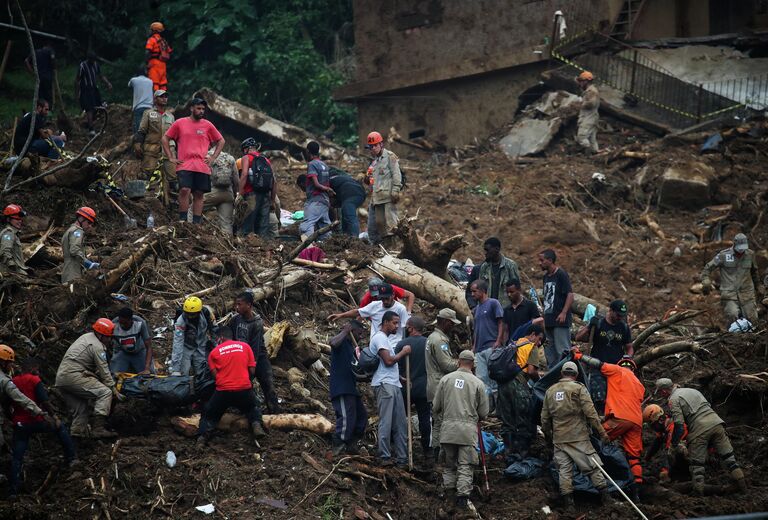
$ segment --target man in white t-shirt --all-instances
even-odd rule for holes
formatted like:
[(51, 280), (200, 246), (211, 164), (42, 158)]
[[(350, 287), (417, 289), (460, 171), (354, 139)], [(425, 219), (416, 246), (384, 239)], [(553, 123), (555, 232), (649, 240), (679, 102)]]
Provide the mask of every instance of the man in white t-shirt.
[(395, 354), (394, 347), (398, 343), (397, 334), (401, 326), (399, 314), (394, 311), (388, 310), (382, 314), (380, 330), (375, 333), (371, 339), (369, 348), (379, 354), (380, 361), (371, 383), (376, 399), (379, 417), (378, 432), (378, 454), (382, 466), (390, 466), (394, 464), (390, 450), (391, 441), (395, 453), (396, 461), (399, 466), (407, 465), (407, 422), (402, 394), (398, 364), (399, 360), (410, 354), (412, 348), (406, 344), (399, 353)]
[(343, 318), (354, 318), (358, 316), (371, 319), (371, 341), (376, 333), (380, 330), (383, 316), (387, 311), (391, 311), (397, 314), (399, 318), (399, 326), (397, 330), (394, 334), (396, 337), (394, 344), (404, 339), (404, 335), (405, 325), (410, 317), (409, 313), (404, 305), (394, 300), (393, 287), (389, 284), (383, 284), (378, 288), (379, 296), (379, 300), (376, 300), (363, 307), (342, 313), (329, 315), (329, 320), (332, 321)]

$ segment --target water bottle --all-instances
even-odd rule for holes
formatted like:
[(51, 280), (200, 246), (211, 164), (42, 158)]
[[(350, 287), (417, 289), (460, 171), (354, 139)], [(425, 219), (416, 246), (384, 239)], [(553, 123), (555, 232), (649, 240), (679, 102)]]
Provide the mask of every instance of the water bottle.
[(147, 218), (146, 225), (147, 228), (150, 229), (154, 228), (155, 224), (155, 220), (152, 212), (150, 210), (150, 212)]
[(177, 461), (176, 456), (174, 452), (169, 450), (166, 455), (166, 464), (167, 464), (169, 468), (173, 468), (176, 464)]

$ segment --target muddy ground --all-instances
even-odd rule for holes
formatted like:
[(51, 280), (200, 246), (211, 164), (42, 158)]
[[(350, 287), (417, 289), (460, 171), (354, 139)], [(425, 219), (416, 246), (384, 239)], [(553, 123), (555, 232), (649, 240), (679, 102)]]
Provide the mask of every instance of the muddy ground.
[[(498, 235), (505, 254), (519, 262), (525, 285), (541, 286), (536, 253), (547, 246), (557, 249), (560, 264), (570, 273), (575, 291), (603, 302), (622, 297), (629, 304), (635, 332), (662, 317), (670, 308), (708, 310), (692, 322), (657, 335), (646, 346), (709, 333), (705, 352), (672, 356), (649, 364), (641, 374), (646, 386), (662, 375), (701, 389), (726, 421), (738, 460), (743, 464), (750, 486), (749, 495), (694, 498), (657, 485), (658, 460), (650, 464), (642, 509), (649, 518), (666, 519), (768, 510), (767, 426), (763, 410), (768, 383), (766, 372), (767, 333), (712, 338), (722, 327), (716, 295), (705, 296), (689, 291), (700, 269), (719, 247), (707, 244), (717, 230), (727, 239), (740, 231), (747, 232), (765, 270), (768, 228), (765, 224), (768, 147), (763, 137), (732, 137), (723, 153), (700, 156), (697, 150), (705, 136), (664, 140), (612, 119), (598, 138), (611, 152), (591, 158), (580, 154), (572, 145), (573, 127), (566, 127), (544, 156), (516, 163), (485, 143), (482, 147), (427, 157), (402, 158), (410, 182), (402, 206), (421, 232), (433, 237), (463, 233), (467, 244), (453, 257), (481, 261), (483, 239)], [(205, 517), (194, 507), (214, 503), (217, 518), (382, 518), (451, 518), (451, 506), (437, 498), (435, 480), (415, 443), (416, 472), (381, 471), (371, 456), (334, 462), (330, 456), (330, 438), (304, 432), (271, 432), (258, 449), (241, 433), (219, 435), (205, 451), (170, 428), (169, 416), (193, 410), (163, 410), (134, 399), (116, 407), (110, 422), (121, 435), (119, 444), (93, 441), (79, 442), (81, 465), (73, 470), (57, 470), (61, 452), (52, 438), (34, 440), (26, 464), (26, 493), (13, 502), (0, 498), (0, 516), (12, 518), (107, 518), (184, 518)], [(229, 311), (234, 294), (246, 284), (242, 270), (255, 275), (272, 267), (296, 242), (227, 239), (206, 224), (198, 228), (177, 224), (170, 238), (119, 289), (154, 328), (166, 325), (184, 294), (222, 283), (222, 287), (203, 298), (219, 315)], [(50, 384), (64, 350), (97, 316), (112, 316), (123, 304), (95, 290), (89, 298), (61, 296), (55, 262), (38, 261), (32, 283), (3, 282), (1, 339), (15, 347), (20, 357), (33, 354), (45, 359), (45, 380)], [(370, 272), (364, 266), (380, 251), (339, 236), (324, 246), (332, 263), (346, 262), (342, 271), (319, 272), (309, 284), (257, 304), (267, 324), (282, 320), (314, 329), (322, 343), (336, 332), (325, 316), (350, 304), (350, 295), (358, 297)], [(101, 224), (87, 242), (106, 268), (115, 267), (145, 230), (124, 231), (120, 214), (97, 192), (37, 187), (4, 197), (0, 203), (19, 202), (35, 217), (51, 217), (58, 227), (46, 244), (55, 248), (76, 207), (87, 203), (99, 212)], [(633, 512), (625, 505), (602, 507), (580, 496), (577, 515), (562, 515), (550, 477), (515, 484), (502, 477), (503, 461), (493, 459), (488, 466), (492, 498), (476, 494), (473, 500), (483, 518), (632, 518)], [(733, 205), (718, 230), (706, 222), (716, 210), (658, 209), (658, 179), (667, 166), (700, 160), (715, 168), (711, 205)], [(278, 392), (287, 411), (312, 411), (305, 402), (291, 394), (285, 371), (296, 363), (288, 354), (275, 360)], [(158, 201), (120, 202), (141, 223), (151, 208), (159, 226), (173, 224), (175, 211), (166, 211)], [(128, 136), (129, 111), (112, 107), (109, 130), (98, 150), (107, 150)], [(284, 209), (300, 210), (302, 194), (292, 185), (296, 172), (276, 161)], [(304, 367), (312, 396), (328, 405), (327, 380)], [(715, 461), (707, 467), (708, 482), (727, 485), (728, 477)], [(24, 242), (35, 240), (48, 222), (29, 218)], [(138, 164), (126, 153), (121, 182), (136, 176)], [(617, 157), (625, 148), (651, 153), (647, 161)], [(156, 358), (163, 360), (169, 352), (169, 333), (156, 343)], [(648, 227), (641, 217), (646, 211), (659, 224), (665, 240)], [(73, 150), (86, 141), (76, 124), (71, 131)], [(366, 168), (362, 160), (341, 165), (356, 176)], [(415, 309), (431, 319), (436, 309), (420, 300)], [(165, 452), (173, 449), (179, 461), (173, 469), (165, 465)], [(375, 454), (375, 435), (365, 438), (369, 453)], [(688, 480), (685, 468), (677, 468), (678, 483)], [(606, 183), (592, 181), (595, 171), (607, 175)], [(375, 411), (369, 387), (365, 387), (370, 411)], [(498, 421), (490, 420), (486, 428), (498, 432)], [(232, 143), (243, 136), (226, 136)]]

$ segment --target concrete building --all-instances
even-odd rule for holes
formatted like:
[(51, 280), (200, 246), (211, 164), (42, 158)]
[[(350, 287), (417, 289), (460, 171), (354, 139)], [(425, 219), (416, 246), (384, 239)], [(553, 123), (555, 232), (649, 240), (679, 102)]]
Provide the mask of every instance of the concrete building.
[[(587, 27), (598, 27), (612, 35), (623, 25), (620, 36), (638, 39), (703, 35), (738, 31), (764, 19), (760, 15), (768, 2), (755, 0), (394, 0), (387, 2), (354, 1), (356, 79), (336, 90), (336, 100), (357, 104), (361, 141), (369, 130), (376, 129), (386, 135), (392, 127), (404, 138), (424, 138), (433, 143), (458, 146), (484, 139), (513, 119), (518, 108), (520, 95), (537, 84), (540, 73), (549, 66), (548, 51), (553, 34), (553, 14), (559, 9), (565, 14), (568, 36)], [(396, 144), (392, 147), (401, 154), (405, 148)]]

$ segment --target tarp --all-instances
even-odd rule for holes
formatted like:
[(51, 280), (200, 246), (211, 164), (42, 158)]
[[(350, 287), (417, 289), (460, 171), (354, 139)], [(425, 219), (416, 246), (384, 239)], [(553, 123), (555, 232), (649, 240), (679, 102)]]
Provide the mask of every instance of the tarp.
[(510, 478), (518, 480), (529, 480), (543, 475), (547, 464), (546, 462), (540, 459), (532, 457), (528, 457), (526, 458), (515, 462), (509, 465), (504, 471), (504, 475)]
[(165, 406), (180, 406), (207, 399), (213, 392), (215, 388), (215, 381), (211, 373), (207, 371), (203, 375), (197, 378), (190, 376), (173, 376), (139, 375), (123, 374), (117, 389), (125, 396), (134, 398), (147, 399), (158, 405)]
[[(592, 437), (591, 442), (603, 462), (603, 467), (620, 488), (625, 489), (634, 481), (627, 461), (622, 450), (613, 444), (602, 445), (600, 441), (596, 437)], [(593, 486), (591, 480), (579, 471), (578, 467), (574, 464), (573, 475), (573, 487), (575, 491), (580, 491), (589, 493), (598, 494), (598, 490)], [(559, 482), (559, 472), (556, 464), (553, 460), (549, 468), (550, 473), (555, 482)], [(606, 480), (611, 492), (617, 491), (616, 487)]]

